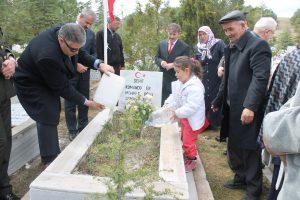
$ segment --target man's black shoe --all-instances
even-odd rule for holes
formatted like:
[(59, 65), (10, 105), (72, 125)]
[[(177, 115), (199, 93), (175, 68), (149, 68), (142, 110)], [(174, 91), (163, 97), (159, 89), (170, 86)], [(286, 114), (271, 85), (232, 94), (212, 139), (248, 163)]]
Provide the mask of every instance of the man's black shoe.
[(69, 140), (72, 141), (76, 138), (77, 134), (69, 134)]
[(246, 193), (245, 193), (242, 199), (243, 200), (259, 200), (260, 198), (256, 196), (250, 196)]
[(8, 194), (3, 196), (4, 195), (0, 196), (0, 200), (20, 200), (20, 198), (15, 195), (15, 194), (11, 192), (11, 193)]
[(234, 180), (229, 180), (231, 181), (228, 181), (224, 183), (224, 187), (225, 187), (229, 189), (244, 189), (246, 188), (246, 184), (245, 183), (237, 182), (232, 181)]
[(216, 139), (215, 140), (219, 142), (226, 142), (226, 138), (221, 138), (218, 136), (214, 138)]

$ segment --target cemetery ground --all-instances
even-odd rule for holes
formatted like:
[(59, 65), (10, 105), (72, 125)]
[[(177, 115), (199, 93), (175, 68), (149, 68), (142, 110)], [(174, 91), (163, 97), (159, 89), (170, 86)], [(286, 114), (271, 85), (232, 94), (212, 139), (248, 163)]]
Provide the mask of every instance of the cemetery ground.
[[(215, 200), (238, 200), (242, 198), (244, 190), (230, 190), (223, 187), (223, 183), (233, 177), (232, 173), (228, 167), (226, 156), (222, 154), (226, 148), (226, 144), (217, 142), (214, 138), (218, 135), (218, 131), (205, 131), (202, 135), (198, 137), (198, 148), (201, 159), (205, 169), (206, 175), (213, 193)], [(20, 196), (24, 195), (28, 192), (30, 183), (41, 173), (43, 168), (40, 162), (40, 158), (37, 158), (30, 163), (30, 168), (28, 169), (22, 168), (16, 173), (12, 175), (12, 184), (16, 193)], [(61, 151), (69, 142), (67, 132), (65, 124), (64, 111), (61, 114), (61, 120), (58, 128), (60, 137)], [(269, 184), (264, 177), (264, 183), (262, 199), (267, 199), (267, 195), (269, 188)], [(94, 117), (97, 113), (97, 111), (90, 111), (89, 114), (90, 118)]]
[[(217, 131), (206, 131), (198, 137), (198, 148), (201, 159), (205, 169), (206, 175), (214, 196), (215, 200), (238, 200), (242, 198), (244, 191), (240, 190), (230, 190), (223, 187), (223, 183), (233, 177), (233, 175), (228, 166), (227, 162), (226, 157), (223, 153), (226, 148), (226, 144), (222, 143), (218, 143), (214, 138), (220, 133)], [(29, 186), (32, 181), (43, 171), (43, 167), (40, 161), (39, 157), (30, 162), (27, 166), (22, 168), (15, 173), (11, 177), (11, 183), (13, 187), (16, 194), (22, 197), (29, 191)], [(70, 143), (68, 137), (68, 133), (65, 121), (64, 111), (63, 108), (60, 117), (60, 121), (58, 129), (61, 151)], [(269, 188), (269, 183), (264, 179), (263, 195), (261, 199), (266, 199)], [(98, 111), (90, 109), (89, 114), (89, 122), (97, 115)], [(93, 95), (91, 93), (91, 98)]]
[[(210, 185), (215, 200), (237, 200), (241, 199), (244, 193), (244, 190), (231, 190), (223, 187), (223, 184), (227, 181), (233, 179), (233, 174), (228, 165), (226, 155), (223, 154), (226, 149), (226, 143), (220, 143), (215, 140), (215, 136), (219, 136), (219, 131), (206, 131), (198, 137), (198, 149), (200, 157), (206, 173), (207, 179)], [(263, 185), (263, 193), (260, 200), (266, 200), (270, 186), (270, 184), (264, 176)]]

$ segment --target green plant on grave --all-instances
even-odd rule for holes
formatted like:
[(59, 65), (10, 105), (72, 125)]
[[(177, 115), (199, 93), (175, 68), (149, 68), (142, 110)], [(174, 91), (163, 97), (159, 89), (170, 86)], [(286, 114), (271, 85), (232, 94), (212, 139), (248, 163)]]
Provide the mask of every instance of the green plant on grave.
[(154, 98), (150, 95), (146, 95), (143, 97), (139, 94), (136, 98), (131, 100), (126, 104), (125, 115), (127, 119), (124, 121), (128, 121), (128, 126), (132, 127), (132, 131), (138, 135), (136, 136), (140, 136), (141, 130), (142, 127), (146, 120), (148, 120), (149, 116), (153, 110), (152, 102), (152, 98)]
[[(158, 128), (148, 127), (140, 131), (143, 132), (143, 137), (133, 134), (132, 117), (130, 118), (126, 112), (122, 113), (117, 111), (113, 116), (112, 120), (104, 125), (100, 134), (98, 135), (88, 153), (84, 163), (78, 168), (89, 174), (100, 177), (109, 177), (103, 179), (107, 187), (107, 191), (105, 197), (112, 200), (121, 200), (126, 199), (125, 195), (138, 188), (142, 190), (146, 195), (141, 199), (149, 200), (159, 196), (167, 195), (176, 198), (181, 195), (167, 189), (156, 191), (154, 186), (156, 182), (163, 181), (158, 174), (159, 144), (159, 140), (160, 136)], [(95, 195), (91, 196), (87, 196), (87, 199), (100, 199), (104, 197), (100, 195)]]
[[(112, 119), (113, 123), (109, 125), (105, 125), (105, 129), (106, 128), (102, 134), (105, 141), (99, 138), (98, 141), (103, 143), (98, 147), (97, 151), (103, 155), (112, 165), (105, 165), (101, 167), (104, 172), (105, 176), (110, 177), (106, 184), (108, 188), (107, 197), (110, 199), (116, 199), (121, 200), (125, 199), (125, 194), (130, 193), (133, 189), (145, 184), (145, 182), (149, 182), (151, 178), (151, 180), (155, 180), (156, 174), (157, 169), (155, 164), (143, 166), (143, 165), (139, 168), (132, 170), (127, 169), (126, 159), (128, 159), (128, 153), (134, 149), (140, 148), (148, 144), (149, 142), (139, 137), (138, 138), (136, 134), (132, 134), (134, 129), (138, 129), (141, 130), (141, 127), (134, 127), (137, 123), (132, 125), (132, 118), (126, 112), (122, 114), (119, 114)], [(135, 160), (146, 159), (144, 158), (138, 158), (133, 158)], [(147, 181), (146, 180), (145, 176), (148, 176)], [(148, 196), (151, 195), (148, 191)]]

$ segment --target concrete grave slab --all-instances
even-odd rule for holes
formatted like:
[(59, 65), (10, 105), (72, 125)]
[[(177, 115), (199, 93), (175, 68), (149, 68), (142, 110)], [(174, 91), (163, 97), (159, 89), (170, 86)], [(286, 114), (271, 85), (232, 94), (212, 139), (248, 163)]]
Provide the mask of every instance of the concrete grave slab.
[[(107, 199), (106, 195), (107, 189), (105, 182), (110, 179), (106, 177), (96, 177), (88, 175), (72, 174), (72, 172), (84, 156), (101, 130), (102, 130), (104, 124), (112, 117), (112, 112), (108, 109), (106, 109), (99, 113), (77, 137), (65, 149), (50, 166), (33, 181), (30, 186), (30, 200), (46, 200), (48, 199), (55, 200), (100, 199)], [(186, 200), (194, 198), (198, 194), (189, 194), (189, 187), (184, 167), (179, 130), (176, 124), (172, 124), (161, 128), (161, 133), (159, 167), (159, 176), (165, 181), (159, 181), (154, 183), (155, 189), (159, 191), (168, 188), (177, 195), (178, 199), (182, 199)], [(126, 199), (141, 199), (145, 194), (140, 190), (136, 189), (131, 193), (126, 195)], [(154, 199), (174, 199), (172, 196), (161, 196)], [(195, 188), (190, 190), (196, 192)]]

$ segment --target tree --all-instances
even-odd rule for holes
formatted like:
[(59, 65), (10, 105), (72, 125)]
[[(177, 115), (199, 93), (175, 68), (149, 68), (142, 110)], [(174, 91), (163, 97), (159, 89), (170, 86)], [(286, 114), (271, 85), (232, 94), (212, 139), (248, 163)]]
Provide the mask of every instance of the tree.
[(60, 0), (30, 0), (24, 1), (20, 0), (12, 1), (13, 0), (8, 1), (0, 0), (0, 8), (5, 6), (9, 7), (13, 7), (15, 9), (4, 9), (3, 8), (4, 12), (0, 14), (1, 25), (2, 29), (3, 27), (5, 40), (10, 44), (18, 43), (22, 44), (26, 43), (41, 32), (48, 28), (68, 22), (75, 22), (79, 9), (78, 5), (76, 0), (70, 0), (66, 1)]
[(248, 6), (244, 8), (243, 11), (247, 13), (247, 17), (248, 23), (250, 29), (253, 30), (255, 23), (262, 17), (271, 17), (277, 20), (277, 16), (273, 11), (262, 6), (263, 7), (256, 7)]
[(288, 30), (286, 30), (280, 34), (278, 38), (278, 49), (280, 49), (284, 50), (289, 46), (295, 45), (294, 44), (293, 38), (290, 31)]
[(224, 40), (227, 40), (223, 32), (222, 27), (218, 23), (221, 17), (230, 11), (240, 9), (240, 11), (243, 7), (244, 1), (242, 0), (181, 0), (181, 4), (180, 11), (178, 18), (178, 23), (182, 26), (183, 32), (182, 36), (184, 41), (188, 43), (192, 48), (196, 44), (197, 40), (197, 31), (199, 27), (204, 26), (209, 26), (212, 30), (215, 36)]
[(145, 7), (145, 11), (143, 11), (140, 3), (137, 3), (136, 12), (126, 17), (123, 24), (124, 27), (121, 34), (123, 42), (123, 45), (126, 56), (126, 61), (131, 65), (137, 61), (141, 61), (140, 69), (149, 70), (153, 70), (157, 68), (153, 62), (156, 52), (158, 43), (164, 38), (166, 37), (166, 24), (170, 23), (172, 19), (168, 16), (175, 11), (171, 9), (166, 4), (164, 9), (162, 9), (164, 1), (160, 0), (149, 0)]
[(291, 22), (294, 27), (294, 29), (296, 33), (295, 41), (299, 44), (300, 42), (300, 9), (298, 9), (294, 14), (292, 18), (290, 20)]

